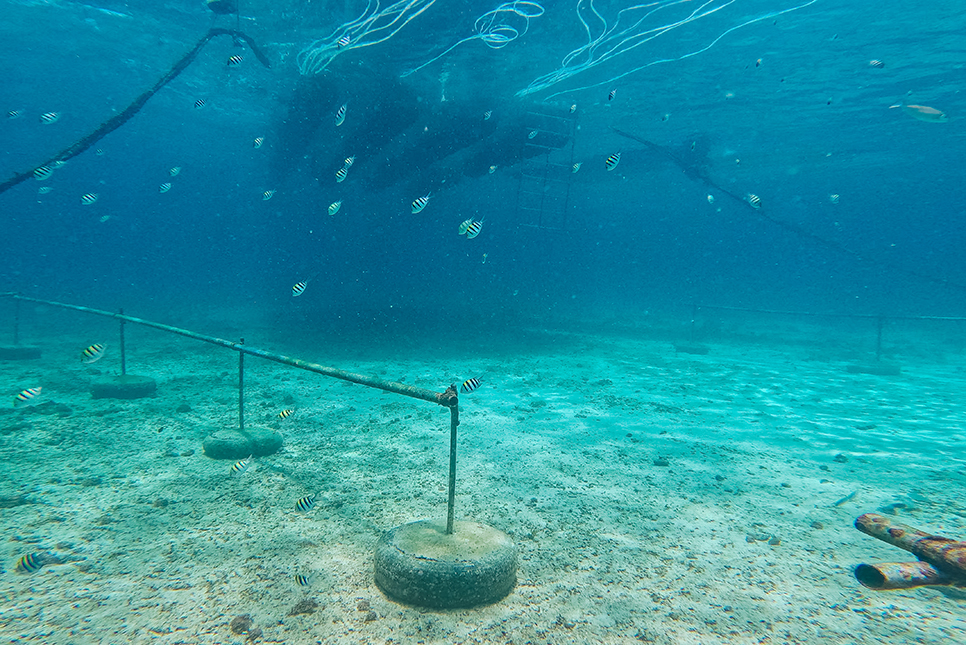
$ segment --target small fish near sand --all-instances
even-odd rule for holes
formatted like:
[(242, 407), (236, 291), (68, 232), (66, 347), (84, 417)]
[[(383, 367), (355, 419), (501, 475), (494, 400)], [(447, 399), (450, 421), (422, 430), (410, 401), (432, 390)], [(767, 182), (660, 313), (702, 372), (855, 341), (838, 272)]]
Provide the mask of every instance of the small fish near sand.
[(470, 393), (474, 391), (480, 387), (481, 383), (480, 379), (476, 378), (470, 378), (461, 383), (461, 391), (465, 393)]
[(250, 467), (252, 459), (252, 455), (236, 462), (230, 467), (230, 476), (234, 477), (239, 476), (246, 472)]
[(297, 510), (301, 512), (305, 512), (310, 510), (314, 507), (316, 495), (309, 495), (300, 498), (297, 500), (295, 505)]
[(22, 404), (28, 403), (34, 400), (42, 394), (42, 386), (37, 386), (39, 387), (29, 388), (24, 390), (17, 394), (14, 400), (14, 408)]
[(103, 357), (106, 350), (106, 345), (101, 343), (95, 343), (84, 349), (81, 355), (81, 360), (86, 364), (91, 364), (97, 361)]
[(45, 563), (42, 554), (38, 553), (31, 553), (21, 557), (17, 562), (16, 569), (24, 573), (31, 574), (35, 573), (43, 567)]
[(294, 577), (296, 584), (300, 586), (307, 586), (311, 585), (312, 579), (311, 575), (300, 574), (296, 574)]
[(280, 419), (284, 419), (294, 414), (295, 410), (293, 409), (285, 409), (278, 413), (277, 418)]
[(947, 114), (940, 110), (928, 106), (918, 105), (895, 104), (889, 108), (901, 108), (908, 115), (920, 121), (935, 123), (943, 123), (949, 120)]
[(292, 286), (292, 296), (297, 297), (303, 294), (307, 286), (308, 281), (301, 281)]
[(837, 507), (841, 506), (846, 503), (853, 500), (857, 495), (857, 491), (852, 491), (851, 493), (833, 503), (831, 507)]
[(421, 212), (425, 209), (429, 202), (431, 198), (431, 194), (427, 194), (417, 198), (412, 202), (411, 208), (412, 214), (417, 214)]

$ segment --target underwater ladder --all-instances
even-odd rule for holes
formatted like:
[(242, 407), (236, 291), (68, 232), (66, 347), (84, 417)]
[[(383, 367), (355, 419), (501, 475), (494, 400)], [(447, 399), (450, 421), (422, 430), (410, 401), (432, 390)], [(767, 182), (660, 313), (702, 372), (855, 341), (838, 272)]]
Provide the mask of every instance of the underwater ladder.
[(104, 310), (33, 298), (12, 292), (0, 294), (15, 301), (13, 345), (0, 345), (0, 360), (22, 360), (40, 358), (40, 347), (19, 344), (20, 302), (35, 303), (117, 319), (120, 325), (121, 375), (100, 380), (91, 385), (94, 398), (140, 398), (152, 394), (157, 386), (150, 377), (127, 374), (124, 333), (125, 323), (145, 326), (227, 348), (239, 353), (239, 419), (237, 432), (217, 432), (205, 439), (206, 456), (218, 459), (241, 459), (250, 455), (263, 456), (276, 452), (283, 444), (277, 432), (261, 430), (246, 431), (244, 420), (244, 358), (246, 354), (300, 369), (437, 404), (450, 409), (450, 449), (447, 521), (426, 519), (394, 527), (380, 538), (374, 552), (375, 583), (392, 599), (411, 605), (434, 608), (466, 608), (497, 602), (510, 593), (516, 582), (517, 550), (510, 537), (495, 528), (475, 522), (454, 520), (456, 479), (457, 429), (459, 425), (458, 393), (455, 385), (451, 385), (442, 393), (334, 368), (246, 346), (243, 339), (234, 342), (167, 325)]

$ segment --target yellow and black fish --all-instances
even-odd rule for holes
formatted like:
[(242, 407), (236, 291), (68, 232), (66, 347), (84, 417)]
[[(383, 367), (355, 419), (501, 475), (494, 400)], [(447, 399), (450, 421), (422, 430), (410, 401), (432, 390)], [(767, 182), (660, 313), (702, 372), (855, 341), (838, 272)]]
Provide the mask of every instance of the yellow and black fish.
[(341, 126), (344, 122), (346, 116), (347, 108), (347, 104), (343, 104), (337, 111), (335, 117), (335, 122), (336, 126)]
[(428, 204), (431, 198), (431, 194), (429, 194), (416, 198), (412, 203), (412, 213), (417, 214), (424, 210)]
[(15, 397), (14, 406), (18, 405), (20, 403), (26, 403), (40, 396), (43, 388), (39, 386), (34, 388), (29, 388), (22, 391)]
[(169, 174), (171, 177), (175, 177), (179, 175), (182, 169), (181, 166), (176, 166), (169, 169)]
[(253, 141), (253, 146), (255, 149), (259, 149), (263, 145), (264, 141), (264, 137), (256, 137)]
[(7, 114), (7, 118), (10, 119), (16, 119), (22, 116), (22, 111), (20, 110), (10, 110)]
[(577, 173), (580, 169), (582, 165), (582, 162), (578, 162), (574, 163), (571, 169), (572, 174), (573, 173)]
[(483, 225), (483, 221), (481, 220), (479, 221), (475, 221), (467, 227), (466, 233), (467, 239), (473, 239), (480, 234)]
[(341, 207), (342, 203), (341, 199), (329, 205), (328, 210), (328, 214), (331, 216), (337, 214)]
[(242, 474), (247, 471), (251, 463), (252, 455), (244, 459), (238, 461), (233, 464), (230, 468), (230, 476), (237, 476)]
[(491, 118), (492, 114), (492, 110), (488, 110), (484, 113), (483, 118), (484, 120), (488, 120)]
[(172, 183), (170, 182), (164, 182), (166, 183), (162, 183), (159, 187), (159, 193), (163, 194), (169, 191), (172, 187)]
[(265, 201), (269, 200), (273, 197), (276, 192), (276, 190), (275, 189), (271, 189), (263, 192), (262, 197), (263, 201)]
[(467, 230), (473, 223), (473, 219), (471, 218), (462, 222), (459, 227), (459, 234), (461, 235), (466, 234)]
[(303, 574), (296, 574), (295, 579), (296, 583), (300, 586), (307, 586), (311, 584), (311, 577)]
[(349, 156), (351, 157), (347, 157), (344, 161), (344, 168), (348, 169), (352, 167), (356, 160), (356, 156)]
[(276, 416), (280, 419), (284, 419), (292, 415), (295, 411), (294, 409), (286, 409), (282, 411)]
[(27, 573), (34, 573), (40, 570), (44, 566), (44, 562), (40, 553), (33, 553), (22, 556), (18, 561), (17, 568)]
[(99, 343), (95, 343), (83, 350), (81, 357), (82, 361), (87, 364), (93, 363), (102, 358), (106, 349), (106, 345)]
[(207, 102), (207, 100), (203, 98), (199, 99), (194, 102), (194, 106), (196, 109), (200, 109), (206, 106)]
[(610, 91), (608, 95), (608, 101), (612, 101), (616, 96), (617, 90), (616, 88)]
[(80, 200), (82, 205), (91, 205), (98, 201), (98, 193), (88, 193), (83, 195)]
[(605, 161), (605, 166), (607, 171), (611, 171), (615, 169), (618, 165), (621, 159), (621, 152), (617, 152), (609, 156)]
[(315, 503), (315, 495), (309, 495), (298, 499), (295, 506), (298, 511), (304, 512), (310, 510), (314, 507)]
[(33, 175), (36, 180), (41, 181), (48, 179), (53, 173), (53, 169), (49, 166), (45, 165), (37, 168), (33, 171)]
[(39, 119), (42, 124), (52, 124), (58, 121), (61, 115), (57, 112), (49, 112), (41, 115)]
[(348, 171), (348, 167), (342, 167), (335, 173), (337, 183), (341, 183), (347, 177)]
[(885, 65), (883, 61), (876, 59), (874, 59), (869, 61), (869, 66), (873, 68), (881, 69), (885, 67)]
[(240, 65), (243, 60), (242, 56), (236, 54), (231, 56), (227, 60), (227, 66), (231, 67)]
[(292, 293), (293, 297), (297, 297), (303, 294), (307, 286), (307, 281), (301, 281), (297, 283), (292, 287)]
[(461, 385), (461, 390), (465, 393), (470, 393), (474, 391), (480, 387), (481, 383), (479, 379), (475, 378), (471, 378), (464, 381)]
[(351, 37), (347, 34), (338, 39), (337, 43), (337, 49), (341, 49), (348, 46), (351, 42)]
[(746, 196), (746, 200), (753, 208), (758, 209), (761, 207), (761, 198), (755, 194), (749, 192)]

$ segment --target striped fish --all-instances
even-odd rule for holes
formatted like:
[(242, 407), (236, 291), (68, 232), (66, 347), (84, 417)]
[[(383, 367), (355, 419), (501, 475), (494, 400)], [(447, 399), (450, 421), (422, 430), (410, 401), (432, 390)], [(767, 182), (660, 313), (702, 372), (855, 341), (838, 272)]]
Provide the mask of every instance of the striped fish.
[(337, 40), (337, 49), (341, 49), (348, 46), (351, 42), (351, 37), (347, 34)]
[(179, 175), (182, 169), (179, 165), (174, 167), (170, 168), (168, 172), (171, 177), (175, 177)]
[(98, 193), (87, 193), (81, 197), (80, 201), (82, 205), (91, 205), (98, 201)]
[(22, 556), (18, 561), (17, 568), (27, 573), (34, 573), (40, 570), (44, 566), (44, 562), (40, 553), (32, 553)]
[(38, 192), (40, 195), (44, 195), (49, 193), (53, 191), (53, 187), (49, 186), (43, 186), (39, 188)]
[(573, 173), (577, 173), (580, 169), (582, 165), (582, 162), (578, 162), (574, 163), (571, 169), (572, 174)]
[(270, 190), (267, 190), (263, 192), (262, 197), (263, 201), (265, 201), (269, 200), (273, 197), (276, 192), (275, 188)]
[(42, 124), (52, 124), (59, 120), (60, 116), (59, 112), (49, 112), (41, 115), (39, 119)]
[(577, 105), (576, 104), (572, 104), (570, 107), (569, 111), (571, 114), (575, 113), (577, 109)]
[(285, 409), (280, 412), (277, 416), (280, 419), (284, 419), (292, 415), (295, 411), (294, 409)]
[(294, 576), (296, 583), (300, 586), (307, 586), (311, 584), (311, 577), (303, 574), (297, 574)]
[(236, 54), (229, 57), (226, 62), (227, 66), (231, 67), (240, 65), (243, 60), (242, 56)]
[(428, 204), (432, 195), (428, 194), (421, 197), (416, 198), (412, 203), (412, 213), (417, 214), (421, 212)]
[(293, 297), (297, 297), (303, 294), (307, 286), (307, 281), (301, 281), (297, 283), (292, 287), (292, 293)]
[(311, 510), (315, 504), (315, 495), (309, 495), (298, 499), (295, 505), (297, 510), (304, 512)]
[(233, 464), (230, 468), (230, 476), (237, 476), (242, 474), (247, 471), (251, 464), (252, 454), (249, 457), (238, 461)]
[(328, 208), (328, 213), (330, 216), (334, 215), (338, 213), (342, 204), (342, 200), (331, 203)]
[(49, 166), (45, 165), (35, 169), (33, 172), (33, 175), (36, 180), (41, 181), (48, 179), (53, 173), (53, 169)]
[(467, 239), (472, 239), (479, 235), (481, 231), (483, 225), (483, 221), (482, 220), (476, 221), (469, 225), (466, 232)]
[(471, 218), (462, 222), (459, 227), (459, 234), (461, 235), (466, 234), (467, 230), (473, 223), (473, 219)]
[(605, 161), (605, 166), (607, 171), (611, 171), (615, 169), (618, 165), (620, 161), (621, 157), (621, 152), (617, 152), (609, 156)]
[(172, 187), (172, 183), (170, 182), (164, 182), (166, 183), (162, 183), (159, 187), (159, 193), (163, 194), (169, 191)]
[(883, 61), (876, 59), (874, 59), (869, 61), (869, 66), (873, 68), (881, 69), (885, 67), (885, 65)]
[(761, 198), (755, 194), (749, 193), (746, 196), (746, 200), (753, 208), (758, 209), (761, 207)]
[(616, 96), (617, 90), (616, 88), (610, 91), (608, 95), (608, 101), (612, 101)]
[(348, 169), (352, 167), (356, 160), (356, 156), (349, 156), (351, 157), (347, 157), (344, 161), (344, 168)]
[(261, 148), (264, 142), (264, 137), (256, 137), (253, 141), (253, 146), (256, 150), (257, 149)]
[(337, 111), (335, 115), (335, 126), (341, 126), (344, 122), (346, 115), (347, 108), (347, 104), (343, 104)]
[(81, 358), (85, 364), (91, 364), (103, 357), (106, 348), (105, 344), (95, 343), (83, 350)]
[(7, 118), (10, 119), (16, 119), (22, 116), (22, 111), (20, 110), (10, 110), (7, 114)]
[(207, 102), (207, 100), (203, 98), (196, 100), (193, 105), (196, 109), (200, 109), (206, 106)]
[(484, 120), (488, 120), (491, 118), (492, 114), (492, 110), (487, 110), (484, 114), (483, 116)]
[(34, 388), (29, 388), (22, 391), (15, 397), (14, 405), (31, 401), (41, 395), (42, 387), (39, 386)]
[(538, 130), (533, 130), (528, 133), (528, 139), (532, 140), (533, 139), (539, 134)]
[(347, 177), (348, 171), (348, 167), (341, 167), (335, 174), (337, 183), (341, 183)]
[(470, 393), (474, 391), (480, 387), (481, 383), (479, 379), (475, 378), (471, 378), (464, 381), (461, 385), (461, 390), (465, 393)]

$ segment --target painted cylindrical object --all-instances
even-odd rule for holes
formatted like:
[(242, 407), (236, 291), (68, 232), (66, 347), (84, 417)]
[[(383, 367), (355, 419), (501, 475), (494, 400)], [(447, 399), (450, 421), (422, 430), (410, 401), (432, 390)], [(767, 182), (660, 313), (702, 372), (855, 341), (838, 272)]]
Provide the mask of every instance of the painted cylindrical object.
[[(952, 579), (948, 582), (920, 583), (921, 584), (959, 584), (966, 580), (966, 542), (953, 540), (942, 536), (932, 535), (903, 524), (891, 522), (889, 518), (875, 513), (866, 513), (855, 520), (855, 527), (865, 533), (908, 551), (924, 562), (928, 563), (942, 574)], [(920, 563), (909, 563), (910, 567)]]
[(874, 590), (885, 590), (908, 589), (922, 586), (954, 584), (954, 580), (937, 570), (928, 562), (920, 562), (861, 564), (856, 567), (854, 574), (857, 580), (863, 585)]

